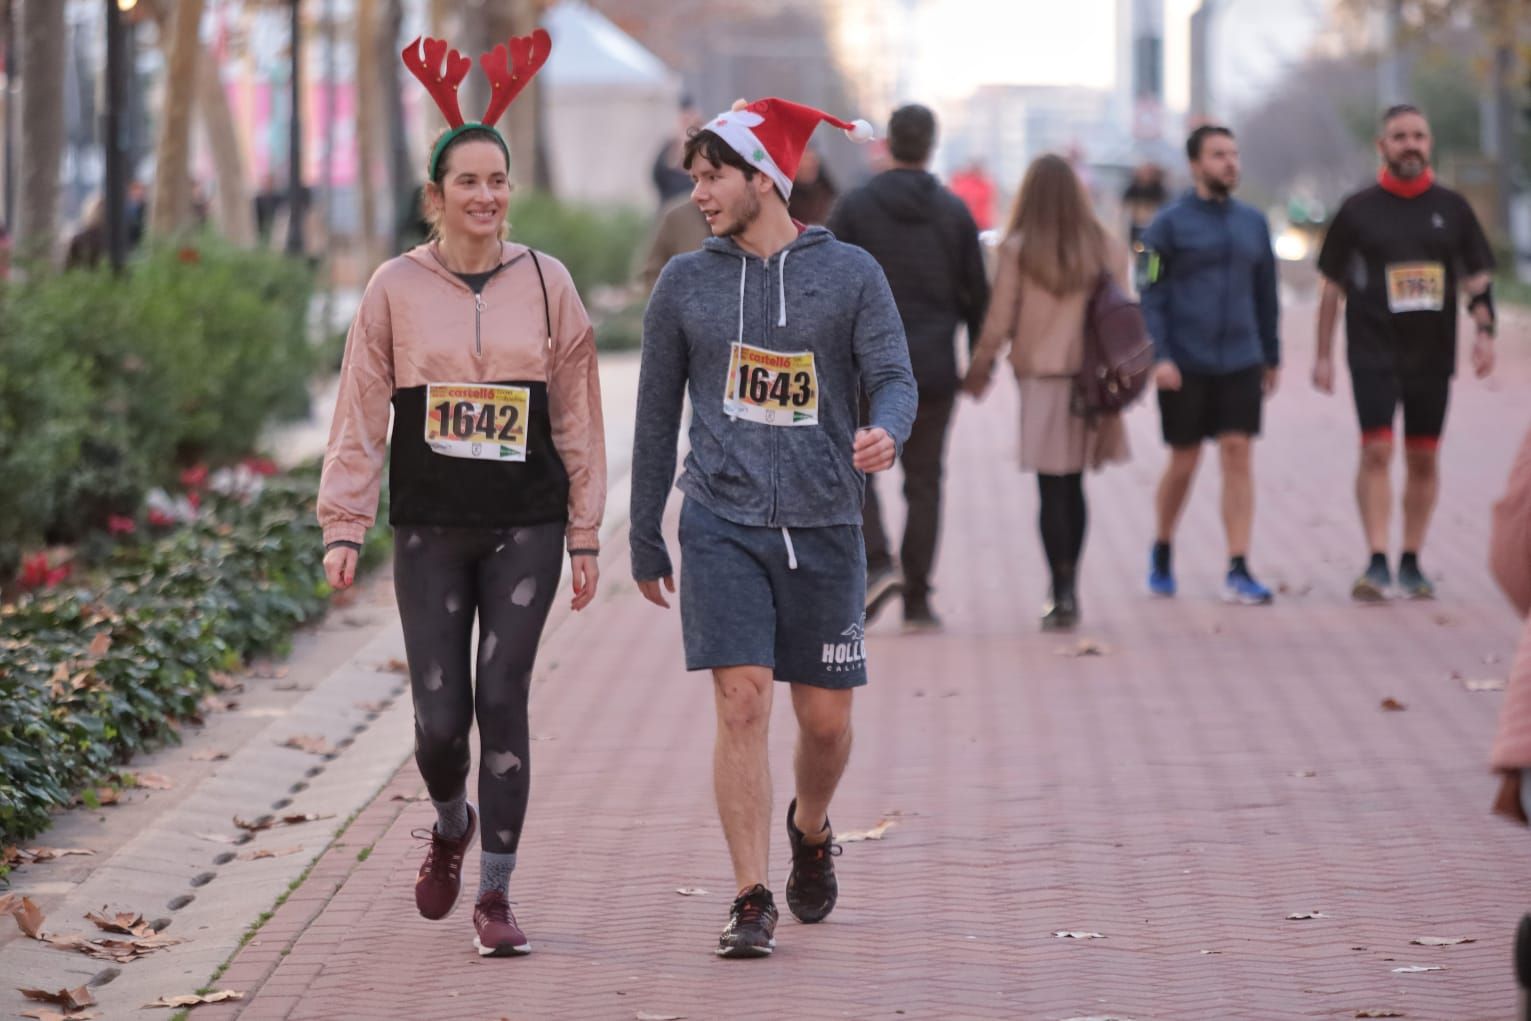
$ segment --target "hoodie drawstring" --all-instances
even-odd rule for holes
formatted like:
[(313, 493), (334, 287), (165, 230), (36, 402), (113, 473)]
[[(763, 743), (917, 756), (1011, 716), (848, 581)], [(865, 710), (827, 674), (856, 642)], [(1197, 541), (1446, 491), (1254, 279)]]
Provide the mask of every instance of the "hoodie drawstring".
[[(742, 355), (745, 293), (746, 287), (747, 258), (741, 258), (741, 270), (738, 306), (739, 310), (738, 321), (738, 330), (733, 352), (735, 365), (739, 364)], [(738, 416), (735, 411), (729, 409), (728, 416), (730, 420), (737, 420)], [(730, 391), (733, 384), (731, 379), (729, 385)], [(731, 409), (732, 404), (725, 404)]]
[(779, 289), (780, 309), (778, 326), (787, 326), (787, 307), (785, 297), (785, 290), (784, 271), (786, 259), (790, 252), (789, 250), (783, 250), (779, 262)]
[(787, 527), (782, 527), (781, 530), (785, 543), (788, 559), (788, 565), (790, 570), (796, 570), (799, 566), (790, 532)]

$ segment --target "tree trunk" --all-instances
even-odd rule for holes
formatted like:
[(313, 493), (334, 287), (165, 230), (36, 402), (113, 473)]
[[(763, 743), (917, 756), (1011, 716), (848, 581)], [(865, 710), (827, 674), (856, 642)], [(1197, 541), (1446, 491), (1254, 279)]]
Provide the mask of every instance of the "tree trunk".
[(365, 277), (377, 263), (377, 222), (378, 208), (375, 167), (376, 142), (374, 129), (380, 114), (379, 78), (376, 55), (377, 0), (359, 0), (355, 8), (356, 28), (356, 76), (355, 101), (356, 175), (360, 210), (359, 231), (359, 250), (363, 263)]
[[(254, 212), (238, 136), (215, 54), (203, 52), (197, 66), (196, 108), (207, 138), (217, 177), (218, 206), (217, 221), (224, 235), (237, 246), (249, 246), (255, 242)], [(169, 45), (172, 38), (173, 24), (172, 12), (166, 0), (148, 0), (144, 5), (155, 24), (167, 64), (170, 58)]]
[(160, 237), (173, 235), (189, 225), (191, 218), (191, 185), (189, 169), (191, 108), (196, 91), (200, 47), (199, 30), (204, 0), (179, 0), (174, 15), (163, 98), (160, 135), (157, 148), (155, 177), (150, 216), (150, 233)]
[(41, 258), (49, 257), (55, 238), (60, 187), (59, 180), (65, 128), (63, 107), (65, 64), (65, 6), (55, 0), (21, 0), (18, 21), (18, 70), (21, 84), (19, 150), (20, 171), (14, 248), (19, 256)]
[[(510, 146), (512, 175), (520, 185), (541, 191), (550, 191), (546, 157), (540, 152), (539, 109), (541, 102), (540, 79), (534, 78), (521, 92), (497, 126)], [(483, 52), (513, 36), (530, 35), (538, 26), (541, 5), (535, 0), (498, 0), (491, 5), (486, 3), (484, 25), (487, 43), (478, 52)]]
[(403, 0), (388, 0), (377, 36), (383, 119), (387, 127), (389, 198), (386, 209), (391, 230), (391, 249), (397, 249), (398, 227), (403, 223), (413, 201), (413, 192), (419, 176), (412, 165), (403, 101), (399, 35), (403, 18)]

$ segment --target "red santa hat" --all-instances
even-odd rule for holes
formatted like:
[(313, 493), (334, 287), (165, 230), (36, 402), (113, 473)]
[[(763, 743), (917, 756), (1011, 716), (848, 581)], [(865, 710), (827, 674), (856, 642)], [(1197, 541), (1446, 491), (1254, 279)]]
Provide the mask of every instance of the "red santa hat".
[(746, 161), (772, 179), (785, 199), (790, 197), (793, 180), (810, 137), (820, 122), (825, 122), (844, 131), (855, 142), (865, 142), (873, 138), (873, 127), (865, 120), (845, 121), (808, 106), (774, 97), (748, 102), (738, 100), (730, 110), (720, 114), (705, 126), (717, 134)]

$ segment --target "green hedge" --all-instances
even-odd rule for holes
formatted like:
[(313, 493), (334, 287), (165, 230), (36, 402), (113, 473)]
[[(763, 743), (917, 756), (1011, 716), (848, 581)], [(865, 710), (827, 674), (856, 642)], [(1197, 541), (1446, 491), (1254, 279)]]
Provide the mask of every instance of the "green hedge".
[[(231, 669), (256, 653), (285, 650), (292, 629), (323, 614), (329, 594), (322, 570), (323, 543), (313, 510), (318, 478), (313, 470), (271, 479), (249, 504), (210, 494), (198, 521), (149, 544), (119, 546), (93, 583), (25, 597), (0, 611), (0, 845), (28, 839), (48, 827), (52, 810), (69, 804), (79, 788), (105, 780), (135, 752), (175, 738), (175, 721), (194, 716), (203, 697), (213, 690), (212, 672)], [(362, 563), (370, 566), (387, 555), (386, 528), (375, 528), (367, 540)]]
[(586, 304), (591, 301), (593, 289), (600, 286), (618, 286), (630, 283), (634, 254), (650, 229), (650, 219), (638, 211), (620, 208), (606, 209), (559, 202), (543, 193), (531, 193), (513, 200), (509, 210), (510, 236), (515, 241), (549, 253), (565, 264)]
[(314, 356), (305, 328), (312, 276), (308, 267), (269, 252), (242, 251), (207, 238), (190, 247), (152, 249), (119, 277), (104, 269), (45, 276), (0, 290), (0, 479), (0, 578), (12, 573), (22, 549), (40, 542), (70, 542), (101, 526), (109, 514), (135, 514), (147, 489), (173, 480), (180, 468), (198, 461), (223, 462), (251, 452), (267, 422), (304, 412)]

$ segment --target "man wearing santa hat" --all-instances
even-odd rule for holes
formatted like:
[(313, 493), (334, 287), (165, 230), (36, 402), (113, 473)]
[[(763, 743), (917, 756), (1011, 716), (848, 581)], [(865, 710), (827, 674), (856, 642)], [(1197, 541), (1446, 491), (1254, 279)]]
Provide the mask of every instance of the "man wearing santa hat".
[[(901, 321), (883, 272), (868, 253), (791, 219), (787, 205), (798, 163), (815, 126), (826, 121), (861, 142), (872, 135), (865, 121), (849, 123), (800, 104), (773, 98), (737, 104), (688, 138), (683, 161), (695, 185), (691, 194), (713, 233), (700, 250), (672, 258), (657, 281), (646, 313), (632, 470), (630, 539), (633, 575), (645, 597), (663, 608), (677, 588), (661, 522), (672, 481), (685, 494), (680, 519), (682, 625), (687, 669), (711, 671), (718, 720), (714, 759), (715, 792), (739, 892), (716, 950), (721, 957), (769, 956), (778, 914), (769, 885), (767, 854), (772, 811), (767, 735), (775, 679), (788, 683), (799, 726), (794, 797), (785, 814), (792, 860), (785, 890), (788, 907), (801, 922), (814, 923), (830, 914), (838, 894), (828, 808), (850, 753), (852, 691), (868, 681), (864, 626), (865, 551), (861, 530), (864, 473), (889, 469), (912, 426), (918, 398)], [(686, 394), (693, 407), (685, 469), (675, 481), (676, 444)], [(867, 424), (860, 423), (858, 396), (863, 387), (871, 400)]]

